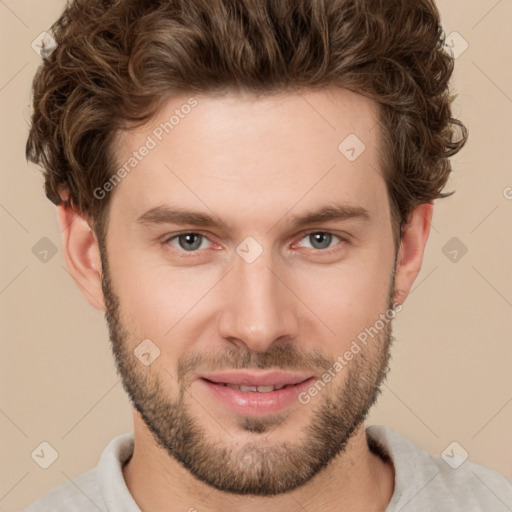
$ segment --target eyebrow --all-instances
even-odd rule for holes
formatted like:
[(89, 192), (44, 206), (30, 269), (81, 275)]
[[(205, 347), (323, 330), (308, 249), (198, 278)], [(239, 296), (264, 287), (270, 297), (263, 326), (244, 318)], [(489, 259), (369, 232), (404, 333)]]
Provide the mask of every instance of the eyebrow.
[[(182, 208), (172, 208), (166, 205), (162, 205), (151, 208), (139, 216), (135, 222), (145, 225), (151, 225), (168, 224), (173, 223), (190, 225), (205, 228), (221, 228), (227, 231), (231, 231), (228, 225), (217, 216), (201, 212), (189, 210)], [(330, 221), (339, 221), (351, 219), (357, 219), (365, 221), (369, 221), (371, 217), (368, 210), (360, 206), (356, 206), (341, 204), (335, 204), (297, 216), (292, 217), (289, 223), (294, 230), (304, 226), (317, 223), (324, 223)]]

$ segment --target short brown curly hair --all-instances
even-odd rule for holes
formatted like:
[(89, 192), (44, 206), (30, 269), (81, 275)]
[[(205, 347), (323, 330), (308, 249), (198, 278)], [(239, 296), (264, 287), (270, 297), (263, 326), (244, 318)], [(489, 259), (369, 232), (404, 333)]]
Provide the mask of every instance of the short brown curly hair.
[[(70, 205), (92, 221), (96, 233), (105, 235), (109, 198), (99, 200), (92, 192), (110, 179), (116, 168), (111, 144), (119, 130), (139, 126), (151, 119), (173, 93), (211, 93), (245, 91), (260, 94), (341, 86), (377, 101), (383, 146), (383, 163), (394, 225), (403, 227), (415, 206), (449, 194), (442, 193), (452, 168), (448, 158), (458, 152), (468, 139), (465, 124), (451, 117), (452, 96), (448, 89), (454, 65), (454, 57), (447, 52), (439, 12), (433, 0), (205, 0), (73, 0), (50, 30), (59, 46), (41, 64), (33, 82), (33, 116), (26, 147), (27, 159), (44, 167), (46, 195), (58, 204), (61, 190), (68, 190)], [(459, 141), (453, 141), (457, 125), (462, 133)]]

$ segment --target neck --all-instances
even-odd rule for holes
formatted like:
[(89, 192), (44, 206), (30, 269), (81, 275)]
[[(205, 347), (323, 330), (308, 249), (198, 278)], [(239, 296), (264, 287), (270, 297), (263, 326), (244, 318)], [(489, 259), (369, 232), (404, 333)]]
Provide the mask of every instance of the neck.
[(306, 484), (288, 493), (268, 497), (235, 495), (219, 491), (198, 480), (157, 444), (141, 418), (135, 413), (134, 434), (135, 441), (133, 455), (123, 468), (123, 474), (128, 488), (140, 509), (155, 512), (193, 511), (218, 512), (229, 510), (235, 512), (257, 512), (263, 509), (267, 512), (301, 512), (305, 509), (312, 512), (329, 509), (339, 509), (343, 503), (343, 510), (354, 512), (384, 512), (391, 498), (394, 487), (394, 469), (391, 462), (383, 460), (368, 447), (364, 425), (360, 426), (354, 433), (347, 444), (345, 450)]

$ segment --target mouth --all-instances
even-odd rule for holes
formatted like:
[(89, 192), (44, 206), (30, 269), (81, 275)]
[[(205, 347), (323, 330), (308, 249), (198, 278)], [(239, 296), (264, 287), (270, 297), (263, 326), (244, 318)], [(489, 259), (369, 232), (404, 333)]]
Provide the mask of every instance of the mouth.
[[(272, 371), (257, 371), (239, 370), (237, 371), (228, 371), (203, 374), (198, 377), (216, 384), (220, 384), (245, 388), (257, 388), (255, 389), (242, 389), (246, 391), (257, 391), (264, 392), (298, 384), (314, 376), (310, 373), (298, 372)], [(271, 390), (264, 389), (270, 387), (274, 388)]]
[(299, 404), (298, 395), (315, 381), (315, 376), (303, 374), (291, 374), (283, 372), (274, 372), (263, 374), (258, 374), (246, 372), (230, 372), (232, 373), (204, 375), (197, 379), (202, 386), (216, 402), (238, 414), (256, 416), (276, 413), (295, 404)]
[[(212, 381), (208, 381), (215, 384), (227, 387), (244, 392), (250, 392), (267, 393), (279, 390), (285, 388), (295, 386), (298, 384), (274, 385), (266, 386), (262, 385), (256, 386), (249, 386), (232, 384), (222, 383)], [(207, 378), (203, 380), (208, 380)]]

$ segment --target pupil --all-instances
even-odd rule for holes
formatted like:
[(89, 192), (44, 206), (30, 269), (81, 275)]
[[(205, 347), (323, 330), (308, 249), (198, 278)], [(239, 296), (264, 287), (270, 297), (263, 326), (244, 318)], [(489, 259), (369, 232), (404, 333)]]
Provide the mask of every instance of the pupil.
[[(200, 239), (201, 235), (195, 234), (190, 234), (180, 235), (180, 245), (186, 250), (197, 249), (200, 245)], [(327, 248), (330, 244), (332, 237), (329, 233), (322, 233), (321, 232), (310, 235), (310, 237), (313, 241), (313, 245), (317, 248)], [(186, 240), (186, 244), (184, 244), (189, 246), (185, 248), (181, 243), (183, 239)], [(316, 243), (320, 245), (320, 247), (316, 247)], [(194, 244), (194, 238), (196, 239)]]
[(312, 236), (314, 241), (312, 245), (315, 246), (315, 245), (318, 241), (320, 245), (320, 247), (315, 247), (318, 248), (327, 248), (330, 244), (332, 237), (330, 234), (326, 233), (313, 233)]
[[(196, 249), (200, 246), (200, 236), (202, 235), (195, 234), (191, 233), (193, 234), (187, 234), (181, 235), (179, 239), (180, 241), (180, 245), (183, 249), (187, 250)], [(186, 240), (185, 247), (181, 242), (184, 240)], [(199, 240), (199, 244), (197, 240), (195, 242), (192, 240), (195, 238)]]

